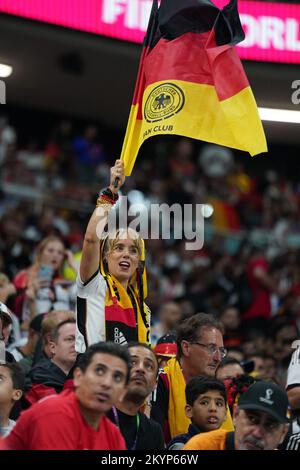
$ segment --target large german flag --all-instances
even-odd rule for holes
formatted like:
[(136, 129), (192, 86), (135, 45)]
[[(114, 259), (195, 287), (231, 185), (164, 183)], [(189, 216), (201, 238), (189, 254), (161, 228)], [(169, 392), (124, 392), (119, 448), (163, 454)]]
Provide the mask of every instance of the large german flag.
[(124, 161), (126, 175), (130, 175), (140, 147), (147, 138), (160, 134), (173, 134), (185, 136), (246, 151), (253, 155), (267, 151), (265, 136), (258, 113), (256, 103), (238, 55), (234, 46), (245, 38), (240, 21), (237, 8), (237, 0), (233, 0), (221, 10), (209, 0), (162, 0), (159, 9), (157, 0), (154, 0), (140, 63), (135, 91), (121, 157)]

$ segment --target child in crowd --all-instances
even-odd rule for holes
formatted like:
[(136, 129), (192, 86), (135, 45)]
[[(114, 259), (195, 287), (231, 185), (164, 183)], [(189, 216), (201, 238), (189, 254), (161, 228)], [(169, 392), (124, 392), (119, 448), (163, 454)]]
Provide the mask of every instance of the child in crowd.
[(179, 435), (170, 441), (167, 447), (168, 450), (179, 450), (183, 448), (185, 444), (195, 435), (204, 432), (212, 431), (220, 428), (223, 423), (226, 419), (227, 400), (225, 386), (221, 381), (210, 377), (198, 376), (191, 379), (186, 386), (186, 403), (185, 411), (188, 418), (190, 418), (192, 423), (189, 427), (188, 433)]
[(7, 363), (5, 364), (0, 364), (0, 437), (6, 437), (10, 432), (16, 423), (9, 418), (12, 409), (15, 403), (20, 400), (23, 394), (25, 382), (25, 376), (20, 366), (16, 363)]

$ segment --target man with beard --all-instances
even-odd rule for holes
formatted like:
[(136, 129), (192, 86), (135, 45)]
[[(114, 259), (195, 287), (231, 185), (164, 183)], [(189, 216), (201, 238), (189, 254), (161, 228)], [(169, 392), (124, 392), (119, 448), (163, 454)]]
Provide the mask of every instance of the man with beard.
[(235, 432), (230, 432), (220, 429), (195, 436), (186, 444), (183, 450), (275, 450), (283, 441), (288, 429), (288, 420), (287, 415), (289, 403), (287, 393), (274, 383), (265, 381), (259, 381), (249, 387), (247, 391), (243, 393), (234, 412), (234, 418)]
[(144, 414), (140, 410), (148, 396), (153, 390), (156, 384), (158, 372), (158, 363), (155, 354), (147, 344), (135, 342), (131, 342), (128, 346), (129, 353), (131, 358), (131, 371), (130, 378), (125, 397), (114, 406), (108, 415), (112, 422), (116, 424), (120, 430), (126, 442), (127, 450), (158, 450), (164, 448), (164, 440), (162, 431), (159, 425)]
[(112, 406), (124, 395), (130, 375), (130, 357), (126, 348), (114, 343), (103, 342), (94, 344), (81, 354), (74, 372), (74, 389), (66, 390), (58, 395), (53, 395), (43, 399), (22, 413), (15, 426), (4, 442), (4, 448), (12, 450), (126, 450), (125, 442), (119, 430), (105, 415)]

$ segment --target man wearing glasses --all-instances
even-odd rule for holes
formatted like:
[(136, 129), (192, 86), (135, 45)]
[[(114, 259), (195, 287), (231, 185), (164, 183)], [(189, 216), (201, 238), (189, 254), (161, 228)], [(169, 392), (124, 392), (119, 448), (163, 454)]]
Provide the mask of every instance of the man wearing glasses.
[[(204, 313), (200, 313), (185, 320), (177, 329), (177, 357), (169, 360), (164, 370), (160, 374), (157, 389), (154, 394), (152, 402), (151, 418), (157, 421), (162, 427), (164, 431), (166, 443), (179, 434), (187, 433), (190, 421), (185, 414), (185, 386), (192, 377), (199, 376), (204, 376), (215, 377), (216, 371), (222, 359), (226, 357), (227, 352), (223, 344), (223, 326), (214, 316)], [(229, 413), (226, 421), (223, 426), (229, 430), (233, 429), (231, 418)]]
[(199, 434), (195, 436), (184, 446), (183, 450), (274, 450), (282, 443), (289, 427), (287, 415), (289, 403), (287, 393), (274, 383), (266, 381), (259, 381), (249, 387), (247, 391), (243, 393), (234, 412), (234, 416), (235, 432), (230, 432), (220, 429), (206, 433)]

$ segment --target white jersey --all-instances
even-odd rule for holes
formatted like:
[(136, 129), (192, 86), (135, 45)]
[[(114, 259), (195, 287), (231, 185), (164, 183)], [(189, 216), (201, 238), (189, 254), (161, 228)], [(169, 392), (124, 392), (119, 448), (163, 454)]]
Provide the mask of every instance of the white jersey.
[[(76, 284), (72, 282), (61, 279), (55, 281), (51, 288), (43, 287), (39, 289), (36, 295), (36, 308), (37, 314), (44, 314), (53, 310), (74, 310), (75, 306), (76, 296)], [(29, 320), (31, 314), (28, 302), (25, 300), (23, 304), (22, 313), (22, 320), (24, 321)]]
[[(300, 387), (300, 340), (294, 342), (292, 346), (295, 350), (293, 354), (289, 365), (287, 377), (287, 384), (286, 386), (287, 390), (291, 389), (295, 387)], [(300, 450), (300, 422), (299, 413), (297, 413), (292, 420), (289, 432), (290, 436), (286, 446), (286, 450)]]
[(78, 353), (84, 353), (87, 347), (97, 342), (106, 340), (105, 327), (105, 302), (107, 289), (107, 285), (105, 280), (98, 270), (93, 277), (86, 283), (82, 282), (79, 273), (76, 280), (77, 288), (76, 321), (77, 321), (76, 334), (76, 341), (75, 348)]
[(300, 388), (300, 340), (293, 342), (293, 344), (295, 348), (295, 350), (293, 354), (289, 365), (287, 377), (287, 389), (291, 388), (294, 386), (299, 386)]

